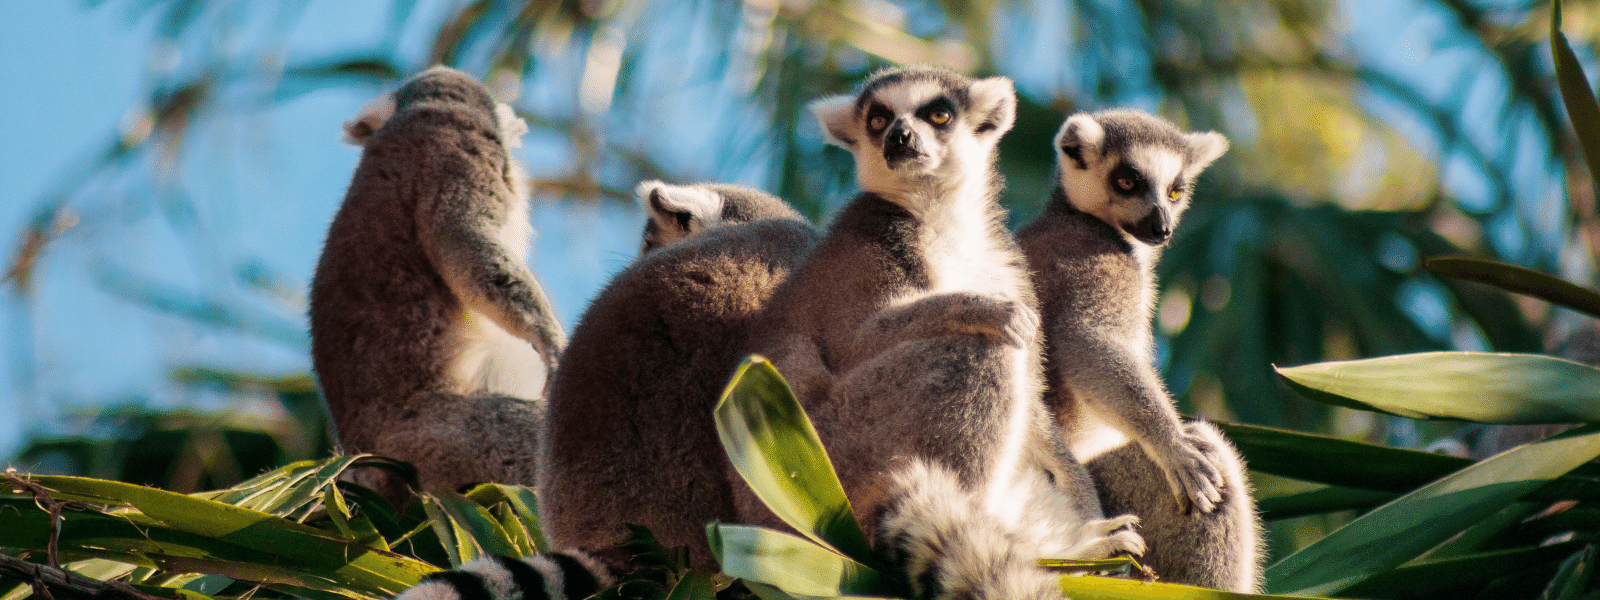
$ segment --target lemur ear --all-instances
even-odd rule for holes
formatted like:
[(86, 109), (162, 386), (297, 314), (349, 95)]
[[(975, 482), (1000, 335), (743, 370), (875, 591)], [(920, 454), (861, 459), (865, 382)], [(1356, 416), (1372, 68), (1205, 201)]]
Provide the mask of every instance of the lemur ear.
[(1204, 132), (1185, 133), (1183, 137), (1189, 148), (1188, 153), (1188, 165), (1185, 170), (1191, 174), (1197, 174), (1223, 155), (1229, 147), (1229, 142), (1224, 136), (1215, 132), (1208, 131)]
[(992, 132), (996, 135), (1004, 134), (1011, 129), (1015, 121), (1016, 105), (1015, 89), (1013, 83), (1009, 78), (997, 76), (976, 80), (968, 90), (973, 114), (978, 117), (975, 128), (977, 134), (986, 134)]
[(384, 94), (363, 104), (354, 118), (342, 124), (343, 134), (342, 139), (346, 142), (356, 146), (364, 145), (372, 135), (378, 131), (395, 112), (396, 106), (393, 94)]
[(636, 189), (636, 195), (653, 223), (656, 236), (661, 244), (670, 243), (688, 236), (697, 228), (701, 229), (720, 220), (722, 208), (722, 200), (720, 196), (698, 188), (672, 185), (656, 180), (642, 182)]
[(1068, 118), (1057, 133), (1054, 142), (1056, 150), (1064, 157), (1063, 164), (1067, 160), (1072, 161), (1078, 169), (1088, 169), (1087, 161), (1100, 159), (1105, 133), (1103, 127), (1088, 113), (1077, 113)]
[(495, 116), (502, 145), (509, 149), (522, 147), (522, 136), (528, 132), (529, 128), (524, 120), (517, 116), (514, 109), (505, 103), (495, 102)]
[(821, 126), (826, 142), (849, 150), (855, 143), (853, 127), (855, 116), (856, 97), (851, 95), (837, 95), (816, 100), (808, 104), (808, 108), (815, 115)]

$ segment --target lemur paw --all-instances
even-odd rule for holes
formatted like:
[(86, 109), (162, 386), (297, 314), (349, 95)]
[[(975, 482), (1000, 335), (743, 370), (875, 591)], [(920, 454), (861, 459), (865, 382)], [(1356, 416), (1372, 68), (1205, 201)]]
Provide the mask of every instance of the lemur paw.
[(1081, 560), (1095, 560), (1108, 558), (1120, 554), (1142, 556), (1146, 550), (1146, 545), (1142, 536), (1135, 528), (1139, 522), (1139, 517), (1130, 514), (1111, 518), (1087, 520), (1082, 526), (1085, 539), (1069, 552), (1071, 558)]
[(1186, 432), (1172, 447), (1173, 458), (1165, 469), (1166, 478), (1182, 513), (1189, 514), (1195, 510), (1205, 513), (1213, 512), (1222, 501), (1222, 492), (1225, 486), (1222, 473), (1218, 466), (1219, 451), (1209, 440)]

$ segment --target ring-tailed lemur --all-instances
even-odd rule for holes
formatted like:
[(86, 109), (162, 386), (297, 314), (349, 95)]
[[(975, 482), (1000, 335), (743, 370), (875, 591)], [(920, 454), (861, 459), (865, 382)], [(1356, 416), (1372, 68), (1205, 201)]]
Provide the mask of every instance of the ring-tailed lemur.
[(1238, 454), (1213, 426), (1205, 423), (1182, 424), (1154, 365), (1151, 319), (1155, 294), (1154, 263), (1189, 201), (1195, 179), (1229, 147), (1225, 137), (1213, 132), (1184, 133), (1166, 121), (1141, 112), (1118, 110), (1070, 116), (1057, 133), (1058, 183), (1040, 218), (1019, 231), (1019, 240), (1030, 263), (1041, 302), (1046, 346), (1047, 399), (1074, 453), (1090, 470), (1107, 513), (1139, 515), (1148, 550), (1144, 562), (1165, 580), (1247, 592), (1256, 589), (1259, 566), (1259, 525)]
[[(543, 378), (554, 369), (564, 338), (541, 288), (527, 266), (530, 229), (522, 175), (507, 151), (527, 128), (507, 107), (494, 101), (481, 83), (455, 70), (437, 66), (414, 77), (382, 104), (372, 105), (346, 129), (350, 139), (365, 146), (343, 204), (333, 221), (310, 288), (312, 362), (345, 452), (372, 452), (413, 463), (425, 490), (451, 490), (472, 482), (534, 483), (534, 437), (542, 414)], [(396, 502), (408, 496), (397, 479), (373, 468), (354, 476)]]
[[(1040, 402), (1038, 320), (1023, 258), (1004, 226), (996, 198), (1000, 183), (994, 165), (997, 141), (1014, 123), (1015, 95), (1007, 78), (970, 79), (940, 68), (906, 68), (877, 73), (857, 94), (824, 99), (811, 104), (829, 142), (853, 152), (862, 193), (844, 207), (809, 260), (780, 288), (754, 328), (753, 350), (770, 358), (791, 384), (815, 424), (851, 500), (881, 553), (901, 568), (902, 583), (918, 597), (1060, 597), (1059, 589), (1029, 560), (1048, 556), (1093, 557), (1144, 550), (1137, 533), (1118, 529), (1135, 519), (1104, 520), (1086, 472), (1071, 457)], [(777, 522), (748, 490), (739, 489), (740, 516), (770, 524)]]
[(694, 567), (716, 571), (704, 528), (711, 521), (735, 522), (731, 486), (745, 484), (732, 478), (711, 417), (717, 398), (746, 352), (749, 321), (820, 237), (804, 218), (778, 198), (753, 189), (728, 185), (675, 186), (649, 181), (638, 186), (640, 200), (650, 214), (644, 233), (642, 256), (601, 290), (578, 324), (552, 384), (546, 431), (541, 435), (539, 488), (541, 521), (546, 536), (556, 548), (579, 548), (621, 569), (626, 555), (617, 545), (628, 536), (627, 524), (645, 525), (666, 547), (687, 547)]

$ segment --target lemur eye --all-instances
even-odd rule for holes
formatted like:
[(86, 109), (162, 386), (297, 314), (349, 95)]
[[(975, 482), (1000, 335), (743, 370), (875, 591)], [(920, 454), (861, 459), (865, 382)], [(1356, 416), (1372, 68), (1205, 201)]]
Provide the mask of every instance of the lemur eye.
[(1137, 184), (1133, 178), (1127, 177), (1120, 177), (1116, 179), (1116, 184), (1119, 189), (1125, 192), (1133, 191)]
[(869, 122), (869, 127), (874, 130), (883, 129), (887, 124), (887, 119), (880, 115), (870, 117)]
[(1175, 188), (1169, 191), (1168, 195), (1171, 200), (1175, 201), (1179, 200), (1182, 196), (1182, 190)]
[(932, 111), (928, 115), (928, 120), (936, 125), (943, 125), (949, 122), (952, 117), (950, 111), (942, 109)]

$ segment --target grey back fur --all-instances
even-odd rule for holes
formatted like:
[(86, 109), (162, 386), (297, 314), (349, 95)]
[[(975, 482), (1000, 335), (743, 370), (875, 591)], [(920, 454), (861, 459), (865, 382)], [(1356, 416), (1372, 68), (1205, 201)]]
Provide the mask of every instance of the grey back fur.
[[(313, 364), (343, 451), (381, 454), (413, 463), (425, 491), (453, 490), (464, 484), (486, 481), (533, 484), (534, 441), (542, 409), (542, 374), (553, 370), (564, 341), (544, 293), (528, 267), (528, 203), (507, 148), (526, 128), (475, 79), (442, 66), (414, 77), (392, 96), (392, 117), (376, 112), (353, 122), (348, 133), (365, 148), (343, 204), (333, 221), (311, 285), (310, 308)], [(406, 497), (397, 480), (371, 471), (357, 478), (397, 500)]]
[(783, 201), (754, 189), (725, 185), (669, 186), (652, 181), (639, 187), (640, 199), (650, 213), (643, 255), (601, 290), (579, 322), (552, 386), (546, 433), (541, 436), (539, 489), (541, 517), (546, 535), (557, 548), (578, 548), (621, 568), (628, 554), (615, 546), (627, 537), (626, 524), (645, 525), (667, 547), (687, 547), (695, 567), (716, 570), (706, 542), (705, 525), (712, 520), (735, 521), (732, 486), (744, 486), (742, 480), (730, 479), (730, 468), (714, 428), (711, 410), (746, 349), (750, 320), (815, 244), (819, 233)]

